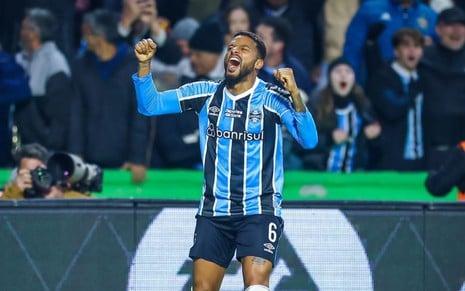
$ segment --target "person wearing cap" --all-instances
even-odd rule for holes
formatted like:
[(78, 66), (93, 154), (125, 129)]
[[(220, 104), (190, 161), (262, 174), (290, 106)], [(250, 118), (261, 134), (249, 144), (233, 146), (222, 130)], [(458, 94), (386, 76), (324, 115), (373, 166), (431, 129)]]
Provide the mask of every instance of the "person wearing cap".
[(437, 169), (446, 156), (448, 151), (465, 138), (465, 22), (465, 12), (457, 6), (443, 10), (439, 15), (436, 26), (439, 42), (433, 46), (425, 48), (424, 56), (420, 62), (419, 71), (424, 84), (424, 130), (425, 152), (429, 169)]
[(195, 32), (198, 28), (200, 24), (196, 19), (190, 17), (186, 17), (178, 21), (173, 27), (171, 31), (170, 37), (173, 38), (180, 49), (183, 55), (184, 56), (188, 56), (190, 51), (189, 44), (190, 39), (191, 39)]
[(190, 52), (190, 57), (189, 57), (192, 70), (195, 75), (185, 75), (181, 83), (186, 83), (198, 80), (216, 80), (224, 77), (224, 71), (223, 62), (221, 58), (224, 42), (223, 43), (224, 34), (219, 25), (213, 21), (206, 21), (201, 24), (192, 37), (189, 42)]

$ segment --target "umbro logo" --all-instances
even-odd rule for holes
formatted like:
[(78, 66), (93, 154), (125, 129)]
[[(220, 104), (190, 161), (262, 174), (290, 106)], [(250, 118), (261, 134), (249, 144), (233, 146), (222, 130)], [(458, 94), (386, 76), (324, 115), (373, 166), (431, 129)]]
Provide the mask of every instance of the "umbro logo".
[(220, 108), (216, 106), (212, 106), (208, 108), (208, 115), (217, 116), (219, 115), (220, 109)]
[(269, 252), (271, 254), (273, 254), (275, 249), (275, 248), (272, 243), (265, 243), (264, 246), (264, 251)]
[(262, 118), (262, 113), (260, 111), (256, 110), (252, 110), (249, 114), (249, 119), (253, 122), (259, 122)]

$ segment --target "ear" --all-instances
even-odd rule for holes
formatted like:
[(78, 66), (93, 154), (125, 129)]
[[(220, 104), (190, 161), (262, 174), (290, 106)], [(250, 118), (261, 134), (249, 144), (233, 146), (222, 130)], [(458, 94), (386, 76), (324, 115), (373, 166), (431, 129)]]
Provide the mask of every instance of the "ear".
[(257, 59), (255, 62), (254, 68), (257, 70), (261, 70), (259, 69), (263, 68), (264, 64), (264, 60), (262, 59)]

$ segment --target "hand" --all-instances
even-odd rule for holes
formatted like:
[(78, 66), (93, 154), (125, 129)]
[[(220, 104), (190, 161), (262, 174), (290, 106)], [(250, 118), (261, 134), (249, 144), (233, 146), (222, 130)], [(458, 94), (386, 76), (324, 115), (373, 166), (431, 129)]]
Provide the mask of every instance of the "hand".
[(153, 23), (157, 23), (158, 13), (158, 11), (154, 0), (147, 0), (145, 1), (140, 3), (139, 6), (141, 11), (140, 20), (144, 23), (149, 26)]
[(137, 58), (140, 63), (149, 63), (151, 59), (154, 55), (156, 51), (157, 47), (157, 46), (153, 41), (153, 40), (149, 38), (150, 39), (143, 39), (136, 44), (135, 47), (134, 51)]
[(128, 30), (130, 30), (131, 25), (138, 19), (141, 14), (141, 6), (138, 0), (124, 0), (121, 15), (121, 25)]
[(285, 89), (289, 91), (293, 96), (295, 92), (297, 95), (299, 91), (299, 90), (295, 81), (293, 71), (291, 68), (281, 68), (274, 71), (274, 77), (282, 83)]
[(147, 168), (143, 165), (126, 162), (126, 164), (125, 162), (121, 168), (121, 169), (126, 170), (130, 170), (132, 175), (132, 182), (136, 184), (141, 184), (146, 178), (146, 172)]
[(52, 186), (49, 192), (43, 196), (43, 198), (48, 199), (59, 199), (64, 198), (64, 194), (61, 188), (57, 186)]
[(332, 133), (332, 137), (335, 144), (339, 144), (347, 141), (349, 136), (347, 131), (340, 129), (334, 129)]
[(282, 69), (275, 70), (274, 73), (275, 78), (283, 84), (284, 88), (290, 92), (292, 99), (294, 108), (296, 112), (305, 112), (306, 108), (303, 102), (301, 97), (299, 87), (298, 89), (294, 76), (292, 68), (280, 68)]
[(16, 184), (23, 192), (25, 189), (32, 188), (32, 177), (29, 169), (20, 169), (17, 174), (15, 181)]
[(381, 132), (381, 127), (379, 123), (378, 122), (374, 122), (364, 127), (364, 132), (365, 136), (369, 139), (373, 139), (379, 136)]

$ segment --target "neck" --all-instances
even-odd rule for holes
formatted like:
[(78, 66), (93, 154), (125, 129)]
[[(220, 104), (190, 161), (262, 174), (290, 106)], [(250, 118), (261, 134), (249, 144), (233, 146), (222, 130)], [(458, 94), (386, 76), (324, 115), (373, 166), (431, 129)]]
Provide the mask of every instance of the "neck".
[(99, 48), (94, 51), (95, 55), (97, 56), (100, 61), (106, 61), (110, 60), (116, 55), (117, 49), (116, 45), (106, 42), (107, 43), (103, 43)]
[(254, 74), (250, 74), (245, 78), (241, 81), (233, 85), (227, 85), (227, 87), (228, 91), (235, 95), (239, 95), (239, 94), (243, 93), (252, 88), (255, 82), (257, 74), (255, 72)]

